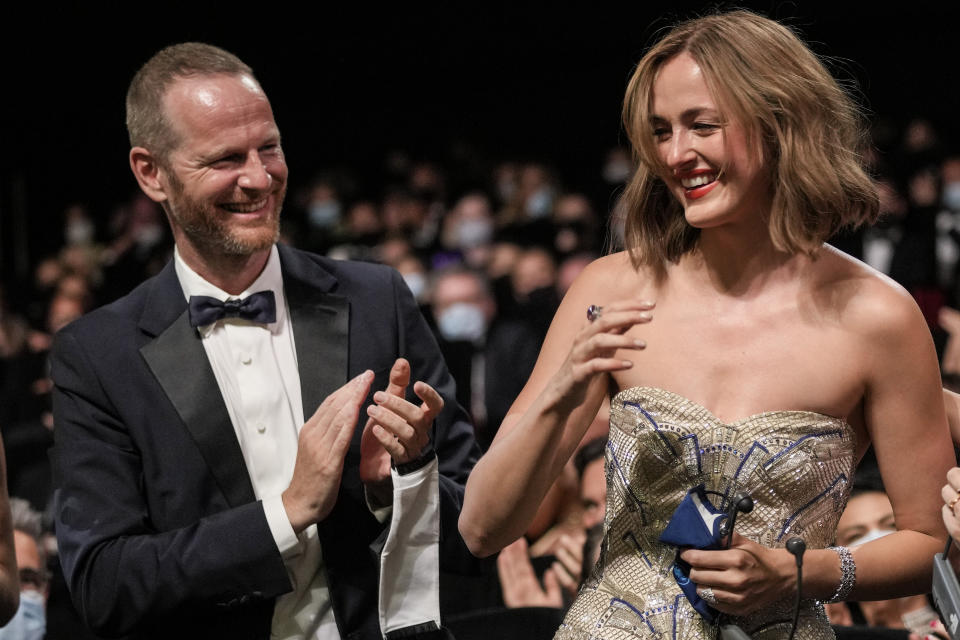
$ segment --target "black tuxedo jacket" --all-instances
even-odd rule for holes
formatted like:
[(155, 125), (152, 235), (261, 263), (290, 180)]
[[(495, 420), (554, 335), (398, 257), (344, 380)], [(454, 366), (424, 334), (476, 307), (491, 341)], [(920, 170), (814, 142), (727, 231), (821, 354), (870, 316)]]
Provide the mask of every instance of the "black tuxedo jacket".
[[(171, 262), (162, 272), (119, 301), (89, 314), (58, 333), (53, 353), (55, 436), (56, 529), (62, 564), (74, 602), (86, 623), (101, 635), (167, 638), (268, 638), (275, 598), (292, 588), (261, 508), (255, 497), (236, 436), (197, 331), (189, 326), (186, 302)], [(457, 405), (452, 380), (416, 304), (396, 272), (382, 266), (335, 261), (280, 246), (285, 293), (291, 313), (305, 416), (310, 416), (327, 395), (367, 368), (377, 373), (371, 391), (386, 388), (390, 367), (399, 355), (411, 361), (413, 379), (426, 381), (445, 397), (445, 408), (435, 423), (432, 438), (440, 463), (441, 523), (441, 566), (455, 573), (472, 562), (455, 526), (466, 478), (479, 453), (464, 411)], [(335, 616), (343, 638), (378, 638), (377, 605), (378, 556), (370, 547), (385, 528), (368, 511), (358, 472), (364, 405), (346, 461), (336, 508), (318, 527)]]

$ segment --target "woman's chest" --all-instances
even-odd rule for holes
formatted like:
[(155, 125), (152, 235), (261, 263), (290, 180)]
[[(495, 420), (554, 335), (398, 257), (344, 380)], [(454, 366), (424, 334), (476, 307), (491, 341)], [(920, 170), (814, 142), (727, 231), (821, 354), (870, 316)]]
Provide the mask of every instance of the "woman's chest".
[(634, 367), (615, 375), (616, 387), (653, 386), (669, 390), (698, 402), (722, 420), (730, 421), (761, 412), (787, 409), (806, 410), (849, 419), (854, 423), (864, 390), (865, 373), (858, 340), (839, 322), (828, 322), (805, 314), (796, 305), (747, 306), (725, 310), (710, 306), (658, 304), (652, 323), (630, 330), (648, 344), (642, 352), (619, 354), (634, 361)]

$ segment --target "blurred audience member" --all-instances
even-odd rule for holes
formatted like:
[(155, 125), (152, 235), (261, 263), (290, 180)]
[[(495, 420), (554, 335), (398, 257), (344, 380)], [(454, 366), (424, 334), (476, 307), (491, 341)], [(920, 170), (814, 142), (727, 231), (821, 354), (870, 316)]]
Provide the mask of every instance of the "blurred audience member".
[(428, 295), (427, 287), (428, 277), (426, 270), (422, 261), (414, 255), (408, 254), (397, 261), (393, 266), (400, 273), (409, 289), (420, 306), (423, 307), (427, 301)]
[(64, 214), (64, 243), (68, 246), (82, 246), (86, 247), (94, 244), (96, 233), (95, 225), (86, 208), (79, 204), (72, 204), (67, 207)]
[(492, 250), (491, 244), (494, 234), (494, 220), (489, 200), (485, 194), (474, 192), (461, 197), (444, 219), (441, 232), (440, 243), (443, 250), (460, 256), (465, 264), (472, 269), (484, 269), (490, 261)]
[(438, 273), (433, 282), (430, 294), (431, 309), (442, 353), (457, 384), (457, 400), (472, 413), (480, 447), (486, 450), (508, 409), (532, 370), (539, 350), (539, 339), (532, 329), (522, 321), (506, 319), (495, 320), (497, 308), (489, 284), (482, 274), (462, 268), (452, 268)]
[(104, 284), (98, 295), (98, 302), (104, 304), (123, 296), (149, 277), (158, 273), (172, 253), (173, 244), (159, 206), (138, 191), (130, 201), (119, 209), (113, 225), (117, 233), (105, 250), (103, 257), (104, 268), (103, 275)]
[[(606, 438), (596, 438), (583, 445), (577, 452), (573, 461), (579, 480), (578, 494), (581, 507), (581, 524), (554, 536), (552, 531), (531, 546), (523, 536), (500, 552), (497, 565), (504, 601), (507, 607), (526, 607), (537, 606), (562, 607), (569, 603), (595, 563), (599, 554), (599, 536), (590, 534), (602, 529), (606, 504), (605, 455)], [(550, 563), (538, 580), (535, 566), (544, 564), (537, 559), (545, 555)]]
[(555, 231), (553, 239), (553, 248), (557, 255), (563, 258), (579, 252), (599, 250), (599, 238), (598, 234), (599, 222), (595, 213), (589, 201), (584, 195), (576, 193), (568, 193), (558, 198), (554, 206), (552, 219)]
[(504, 303), (503, 315), (507, 317), (522, 319), (530, 323), (537, 332), (540, 342), (545, 335), (559, 302), (559, 298), (555, 289), (556, 279), (556, 264), (550, 253), (540, 248), (531, 248), (521, 252), (510, 273), (511, 299)]
[[(883, 537), (896, 531), (893, 509), (889, 499), (883, 491), (867, 490), (852, 495), (837, 525), (836, 545), (854, 547)], [(930, 606), (926, 595), (921, 595), (878, 601), (861, 601), (856, 604), (867, 626), (895, 629), (906, 629), (916, 632), (922, 632), (928, 629), (930, 622), (937, 619), (937, 614)], [(839, 620), (845, 619), (841, 610), (832, 613)]]
[(371, 201), (364, 200), (355, 203), (348, 209), (346, 220), (346, 233), (351, 242), (371, 246), (376, 244), (383, 232), (383, 227), (377, 206)]
[(600, 256), (594, 253), (578, 253), (570, 256), (563, 260), (558, 269), (556, 284), (556, 289), (561, 300), (576, 278), (585, 267)]
[(0, 640), (42, 640), (46, 633), (46, 605), (49, 592), (47, 564), (42, 537), (43, 532), (40, 513), (33, 510), (27, 501), (17, 498), (11, 498), (10, 503), (16, 559), (20, 586), (20, 604), (12, 620), (4, 627), (0, 629)]

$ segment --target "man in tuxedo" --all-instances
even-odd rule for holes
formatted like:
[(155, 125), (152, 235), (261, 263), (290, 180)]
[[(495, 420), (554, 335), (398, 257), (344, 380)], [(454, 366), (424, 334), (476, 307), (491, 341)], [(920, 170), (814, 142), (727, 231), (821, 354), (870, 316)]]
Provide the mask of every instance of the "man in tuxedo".
[(177, 245), (174, 258), (163, 271), (125, 297), (80, 319), (59, 333), (53, 354), (57, 531), (64, 573), (81, 616), (98, 634), (166, 638), (374, 638), (380, 635), (377, 611), (378, 555), (392, 507), (421, 524), (420, 539), (438, 538), (441, 567), (454, 572), (470, 564), (456, 525), (464, 482), (478, 455), (471, 427), (453, 398), (453, 385), (436, 345), (400, 275), (382, 266), (334, 261), (277, 245), (279, 215), (287, 184), (287, 168), (269, 101), (248, 66), (225, 50), (190, 42), (160, 50), (136, 75), (126, 96), (131, 168), (143, 192), (164, 207)]

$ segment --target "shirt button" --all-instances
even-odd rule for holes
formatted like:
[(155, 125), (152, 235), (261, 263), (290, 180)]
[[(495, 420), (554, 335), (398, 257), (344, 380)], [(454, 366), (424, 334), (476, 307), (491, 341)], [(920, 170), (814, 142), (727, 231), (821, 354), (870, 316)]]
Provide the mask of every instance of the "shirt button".
[(251, 364), (252, 360), (252, 357), (248, 354), (244, 354), (242, 355), (241, 356), (241, 360), (242, 364), (247, 365)]
[(261, 423), (257, 425), (257, 432), (262, 434), (265, 433), (266, 429), (266, 425)]

